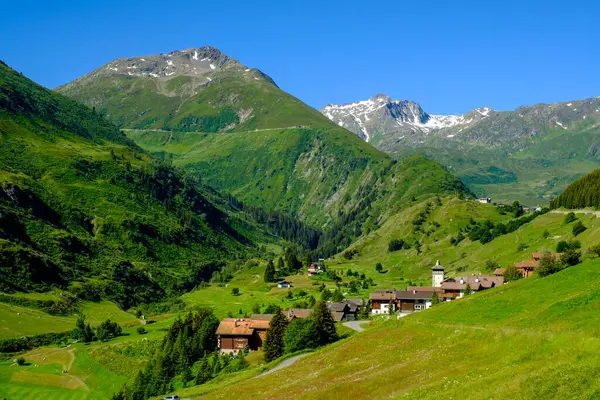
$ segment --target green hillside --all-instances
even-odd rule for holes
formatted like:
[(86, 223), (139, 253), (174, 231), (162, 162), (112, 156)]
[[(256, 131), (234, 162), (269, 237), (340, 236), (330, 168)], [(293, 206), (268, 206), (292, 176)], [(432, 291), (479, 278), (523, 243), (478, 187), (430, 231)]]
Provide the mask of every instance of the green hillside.
[(226, 261), (241, 257), (252, 247), (251, 238), (265, 238), (253, 225), (225, 212), (224, 205), (216, 205), (217, 196), (200, 185), (197, 180), (155, 160), (123, 135), (119, 130), (94, 111), (39, 86), (2, 64), (0, 68), (0, 224), (0, 291), (43, 291), (53, 287), (70, 288), (85, 299), (110, 298), (126, 308), (135, 304), (156, 301), (196, 283), (203, 276), (209, 275)]
[(563, 193), (551, 202), (551, 208), (558, 208), (563, 207), (571, 209), (583, 208), (590, 207), (598, 209), (600, 206), (600, 168), (588, 174), (569, 185)]
[(600, 300), (598, 289), (600, 260), (594, 259), (545, 278), (531, 278), (515, 282), (400, 319), (376, 323), (365, 332), (330, 346), (295, 362), (292, 366), (259, 379), (249, 379), (250, 373), (235, 380), (223, 381), (188, 389), (180, 394), (193, 399), (202, 394), (202, 398), (294, 398), (317, 399), (358, 398), (408, 398), (438, 399), (442, 397), (461, 399), (593, 399), (600, 393), (600, 381), (597, 377), (597, 356), (600, 346), (598, 339), (598, 320), (594, 316)]
[(271, 211), (283, 212), (326, 232), (320, 242), (321, 254), (332, 254), (346, 247), (356, 238), (374, 229), (389, 216), (417, 200), (440, 194), (459, 193), (468, 196), (473, 195), (463, 184), (437, 163), (418, 156), (398, 162), (364, 142), (348, 131), (334, 124), (320, 113), (278, 88), (271, 79), (257, 70), (248, 68), (211, 47), (171, 52), (167, 54), (116, 60), (56, 90), (97, 109), (126, 131), (128, 136), (147, 151), (182, 168), (191, 175), (216, 189), (230, 193), (248, 205)]

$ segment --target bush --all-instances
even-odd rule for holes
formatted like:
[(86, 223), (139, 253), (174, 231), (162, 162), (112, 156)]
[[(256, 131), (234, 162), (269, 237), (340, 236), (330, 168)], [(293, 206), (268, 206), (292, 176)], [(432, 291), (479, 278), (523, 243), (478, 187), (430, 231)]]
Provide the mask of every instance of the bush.
[(400, 250), (404, 247), (404, 240), (400, 239), (393, 239), (389, 241), (388, 246), (388, 251), (390, 252), (394, 252)]
[(581, 243), (578, 241), (571, 241), (569, 242), (565, 241), (561, 241), (557, 243), (556, 252), (558, 253), (562, 253), (568, 250), (576, 250), (581, 248)]
[(523, 277), (521, 273), (519, 272), (515, 266), (509, 266), (505, 271), (503, 275), (505, 281), (508, 282), (521, 279)]
[(357, 249), (351, 249), (346, 251), (342, 254), (344, 258), (348, 259), (346, 260), (351, 260), (360, 253), (358, 251)]
[(547, 239), (550, 235), (549, 231), (546, 229), (544, 230), (542, 235), (544, 239)]
[(528, 248), (529, 246), (525, 243), (520, 243), (518, 246), (517, 251), (519, 251), (519, 252), (524, 250)]
[(560, 271), (561, 267), (560, 263), (555, 260), (549, 253), (545, 253), (542, 257), (538, 266), (536, 270), (540, 277), (544, 277), (555, 273)]
[(16, 359), (16, 363), (21, 366), (24, 365), (25, 365), (26, 361), (23, 357), (19, 357)]
[(593, 253), (600, 257), (600, 244), (599, 244), (592, 247), (591, 246), (589, 250), (592, 254)]
[(147, 329), (146, 331), (145, 327), (141, 326), (136, 329), (136, 330), (138, 334), (142, 335), (147, 333)]
[(239, 288), (235, 287), (231, 289), (231, 294), (235, 296), (238, 296), (240, 293)]
[(564, 224), (568, 224), (576, 220), (577, 220), (577, 218), (575, 214), (573, 212), (569, 212), (565, 217), (564, 220)]
[(296, 318), (288, 326), (285, 331), (284, 338), (283, 337), (285, 352), (290, 353), (306, 349), (310, 349), (318, 347), (318, 334), (311, 318), (302, 319)]
[(583, 232), (587, 229), (580, 220), (573, 226), (572, 231), (573, 235), (576, 236), (577, 236)]
[(570, 249), (561, 255), (560, 260), (563, 264), (569, 266), (573, 266), (579, 264), (581, 261), (581, 254), (573, 249)]
[(495, 269), (500, 268), (500, 265), (495, 261), (491, 260), (487, 260), (485, 264), (486, 264), (486, 271), (491, 272), (495, 271)]
[(120, 327), (118, 323), (110, 321), (110, 319), (105, 320), (107, 321), (102, 322), (98, 328), (96, 328), (96, 337), (101, 341), (103, 341), (120, 336), (122, 332), (122, 328)]
[[(381, 263), (379, 262), (377, 263), (375, 268), (378, 273), (381, 273), (383, 269), (383, 267)], [(600, 248), (600, 244), (598, 247)]]

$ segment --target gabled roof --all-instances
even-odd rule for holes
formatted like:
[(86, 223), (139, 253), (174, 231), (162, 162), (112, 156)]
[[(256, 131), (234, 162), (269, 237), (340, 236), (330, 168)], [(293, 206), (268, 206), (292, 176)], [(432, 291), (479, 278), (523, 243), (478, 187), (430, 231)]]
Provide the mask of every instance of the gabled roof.
[(284, 314), (288, 319), (297, 318), (305, 318), (309, 317), (313, 310), (311, 309), (292, 308), (284, 312)]
[(394, 299), (395, 297), (395, 290), (377, 290), (373, 292), (372, 292), (369, 297), (372, 300), (385, 300), (389, 301)]
[(398, 300), (430, 300), (433, 296), (433, 291), (395, 291), (395, 298)]
[(503, 284), (504, 280), (503, 276), (489, 275), (473, 275), (468, 277), (452, 278), (446, 279), (441, 285), (442, 290), (465, 290), (468, 284), (473, 291), (478, 291), (482, 289), (486, 289)]
[(252, 314), (250, 318), (250, 319), (255, 320), (262, 320), (271, 321), (274, 316), (274, 314)]
[(442, 289), (440, 287), (422, 286), (408, 286), (406, 290), (408, 291), (412, 291), (431, 292), (435, 292), (433, 291), (440, 293), (442, 292)]
[(529, 268), (532, 269), (536, 267), (539, 263), (539, 261), (533, 260), (524, 260), (526, 261), (518, 262), (514, 264), (517, 269)]
[(254, 328), (252, 326), (252, 321), (248, 319), (243, 319), (227, 318), (222, 320), (216, 332), (219, 335), (251, 336), (254, 332)]
[(341, 322), (344, 316), (344, 312), (338, 311), (334, 312), (332, 312), (332, 316), (335, 322)]

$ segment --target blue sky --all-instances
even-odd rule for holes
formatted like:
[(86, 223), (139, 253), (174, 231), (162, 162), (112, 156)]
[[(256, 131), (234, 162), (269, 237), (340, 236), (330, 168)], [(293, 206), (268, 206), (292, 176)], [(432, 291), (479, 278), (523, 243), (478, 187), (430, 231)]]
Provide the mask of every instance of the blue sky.
[(416, 100), (429, 113), (462, 113), (480, 106), (489, 106), (499, 110), (513, 109), (521, 105), (578, 99), (600, 96), (600, 31), (597, 20), (600, 6), (592, 1), (513, 0), (364, 2), (360, 1), (232, 1), (222, 0), (183, 2), (171, 1), (37, 1), (21, 0), (3, 5), (0, 29), (0, 59), (37, 82), (52, 88), (76, 78), (118, 57), (147, 55), (210, 44), (251, 67), (259, 68), (272, 77), (282, 88), (316, 108), (332, 103), (343, 103), (365, 99), (381, 92), (398, 99)]

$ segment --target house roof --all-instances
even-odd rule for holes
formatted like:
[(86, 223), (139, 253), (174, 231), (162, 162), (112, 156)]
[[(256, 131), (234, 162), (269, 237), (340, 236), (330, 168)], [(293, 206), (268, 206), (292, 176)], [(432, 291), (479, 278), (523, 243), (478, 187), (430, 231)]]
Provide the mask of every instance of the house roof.
[(506, 268), (497, 268), (496, 270), (495, 268), (494, 275), (499, 276), (503, 276), (504, 272), (505, 274)]
[(539, 263), (539, 261), (533, 260), (524, 260), (526, 261), (518, 262), (514, 264), (517, 269), (530, 268), (536, 268)]
[(227, 318), (222, 320), (217, 329), (216, 333), (219, 335), (250, 336), (254, 333), (254, 329), (252, 326), (253, 321), (248, 319), (243, 319)]
[(332, 315), (335, 322), (341, 322), (344, 316), (344, 312), (340, 311), (335, 311), (337, 312), (332, 312)]
[(388, 300), (386, 301), (393, 300), (395, 297), (395, 290), (377, 290), (373, 292), (369, 296), (371, 300)]
[(442, 289), (440, 287), (422, 286), (409, 286), (405, 289), (408, 291), (412, 291), (431, 292), (435, 292), (433, 291), (440, 293), (442, 292)]
[(284, 314), (288, 319), (297, 318), (307, 318), (311, 314), (313, 310), (311, 309), (292, 308), (284, 312)]
[(404, 300), (425, 299), (431, 299), (433, 296), (433, 291), (396, 291), (395, 294), (395, 298), (398, 300)]
[(463, 277), (446, 279), (441, 285), (442, 290), (465, 290), (468, 283), (472, 291), (477, 291), (490, 288), (496, 286), (501, 285), (505, 282), (503, 276), (487, 275), (474, 275)]
[(342, 301), (343, 302), (329, 303), (328, 302), (327, 307), (333, 312), (343, 312), (349, 308), (349, 307), (347, 303)]
[(258, 320), (262, 320), (271, 321), (274, 316), (274, 314), (252, 314), (250, 318), (251, 319), (255, 321)]
[(363, 302), (363, 299), (357, 298), (347, 298), (349, 299), (345, 299), (345, 303), (346, 302), (350, 305), (355, 305), (358, 307), (362, 306)]

